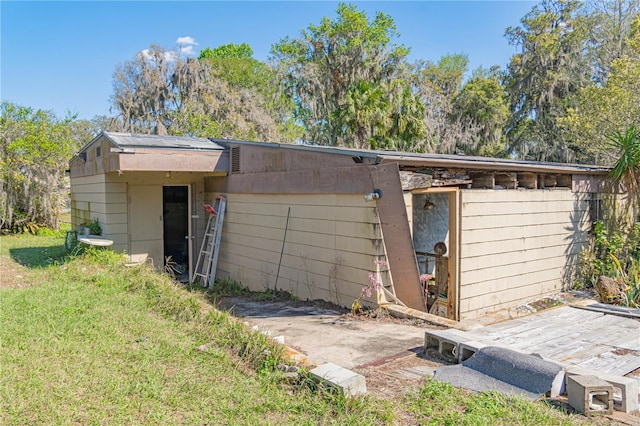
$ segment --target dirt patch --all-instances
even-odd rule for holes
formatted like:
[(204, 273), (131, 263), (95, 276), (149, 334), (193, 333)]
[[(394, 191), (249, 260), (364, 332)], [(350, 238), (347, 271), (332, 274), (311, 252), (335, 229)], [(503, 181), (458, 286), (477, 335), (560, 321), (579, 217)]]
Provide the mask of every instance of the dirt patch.
[(29, 272), (27, 267), (21, 265), (15, 262), (9, 256), (0, 256), (0, 289), (11, 289), (27, 287), (31, 285), (31, 284), (26, 278)]

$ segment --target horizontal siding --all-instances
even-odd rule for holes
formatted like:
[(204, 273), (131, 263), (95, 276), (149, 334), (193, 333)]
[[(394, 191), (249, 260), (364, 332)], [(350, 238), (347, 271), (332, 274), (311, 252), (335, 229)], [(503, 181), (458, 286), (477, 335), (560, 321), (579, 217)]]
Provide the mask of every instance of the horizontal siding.
[(538, 223), (526, 226), (519, 226), (515, 227), (504, 224), (497, 233), (495, 228), (483, 228), (476, 224), (476, 229), (465, 229), (465, 240), (466, 244), (483, 243), (489, 241), (504, 241), (512, 238), (512, 235), (518, 235), (519, 238), (528, 238), (550, 236), (562, 236), (579, 240), (585, 240), (590, 229), (590, 223), (586, 220), (582, 221), (576, 221), (556, 223), (549, 222), (543, 223)]
[(581, 223), (587, 220), (588, 216), (584, 211), (578, 213), (582, 216), (568, 216), (567, 213), (559, 212), (542, 213), (532, 212), (524, 214), (500, 215), (499, 210), (495, 210), (499, 213), (490, 212), (484, 217), (480, 217), (476, 216), (468, 218), (462, 226), (463, 231), (479, 229), (483, 228), (488, 229), (501, 230), (510, 227), (510, 228), (530, 226), (553, 223), (566, 223), (568, 227), (570, 223)]
[(460, 249), (460, 311), (462, 319), (470, 319), (491, 311), (509, 307), (562, 290), (577, 269), (580, 251), (587, 243), (590, 224), (588, 220), (589, 202), (585, 194), (575, 194), (568, 190), (492, 191), (481, 190), (463, 190), (461, 194), (462, 200)]
[[(278, 289), (289, 291), (300, 299), (321, 299), (348, 306), (360, 295), (362, 288), (368, 284), (368, 272), (376, 270), (375, 259), (385, 258), (375, 204), (365, 202), (361, 195), (280, 195), (228, 194), (218, 265), (218, 278), (224, 277), (234, 279), (254, 290), (274, 289), (277, 275)], [(283, 251), (283, 243), (289, 208), (290, 214)], [(282, 249), (282, 261), (279, 266)]]
[(85, 193), (73, 192), (78, 197), (84, 202), (112, 204), (117, 203), (127, 203), (126, 192), (125, 192), (99, 193), (101, 192), (89, 193)]
[(74, 192), (79, 194), (96, 193), (126, 193), (126, 183), (100, 182), (99, 183), (83, 185), (78, 185), (74, 187)]
[(100, 223), (104, 223), (107, 206), (104, 194), (104, 190), (105, 184), (104, 179), (104, 175), (96, 175), (92, 176), (76, 177), (70, 179), (71, 189), (71, 220), (73, 229), (78, 229), (81, 224), (87, 221), (97, 218)]
[(516, 263), (498, 268), (492, 268), (491, 278), (484, 281), (476, 281), (473, 276), (483, 273), (478, 271), (462, 273), (461, 277), (464, 282), (475, 282), (465, 285), (461, 292), (461, 299), (475, 298), (499, 292), (507, 288), (515, 288), (533, 285), (540, 280), (544, 281), (551, 278), (561, 280), (563, 268), (568, 264), (578, 261), (579, 253), (567, 259), (559, 257)]
[(494, 269), (511, 265), (527, 263), (531, 261), (543, 260), (579, 254), (581, 249), (581, 245), (571, 245), (570, 247), (565, 245), (552, 248), (547, 247), (535, 248), (528, 248), (524, 250), (509, 252), (504, 252), (493, 254), (481, 255), (473, 257), (465, 257), (461, 267), (461, 274), (472, 274), (479, 270), (488, 269)]
[(578, 194), (573, 194), (569, 188), (559, 188), (558, 189), (530, 190), (526, 189), (510, 190), (481, 190), (483, 189), (464, 190), (465, 194), (471, 194), (468, 196), (463, 196), (463, 203), (467, 202), (472, 203), (480, 202), (485, 203), (511, 203), (515, 200), (526, 200), (527, 202), (548, 201), (562, 201), (578, 199), (579, 200), (587, 199), (583, 193), (581, 197), (574, 197)]
[(533, 285), (526, 285), (514, 288), (508, 288), (491, 294), (486, 297), (469, 298), (460, 300), (461, 320), (468, 320), (479, 317), (484, 314), (515, 306), (559, 292), (562, 288), (558, 280), (553, 278), (545, 281), (538, 281)]
[(464, 241), (461, 247), (461, 258), (482, 257), (498, 254), (507, 254), (515, 252), (519, 252), (525, 254), (530, 250), (538, 248), (543, 248), (551, 250), (555, 253), (563, 254), (568, 250), (567, 246), (573, 244), (582, 244), (586, 242), (586, 238), (576, 238), (573, 236), (567, 236), (563, 234), (549, 235), (537, 237), (521, 237), (515, 233), (507, 236), (502, 240), (490, 241), (466, 244)]
[[(506, 202), (494, 203), (494, 208), (499, 211), (501, 216), (528, 214), (545, 215), (551, 213), (565, 213), (567, 209), (588, 210), (588, 201), (575, 202), (568, 200), (543, 200), (541, 201), (510, 203)], [(480, 216), (485, 217), (487, 212), (486, 205), (475, 203), (467, 203), (463, 205), (466, 217)]]

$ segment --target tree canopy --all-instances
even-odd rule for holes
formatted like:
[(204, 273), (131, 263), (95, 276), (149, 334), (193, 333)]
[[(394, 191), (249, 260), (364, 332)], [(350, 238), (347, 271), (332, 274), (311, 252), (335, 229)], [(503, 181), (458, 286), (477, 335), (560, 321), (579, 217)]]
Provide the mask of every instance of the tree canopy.
[(640, 125), (640, 15), (633, 22), (632, 29), (625, 44), (629, 46), (628, 50), (610, 64), (610, 72), (604, 84), (593, 83), (582, 89), (576, 105), (568, 110), (568, 115), (560, 122), (566, 126), (567, 133), (572, 139), (573, 144), (582, 148), (584, 157), (588, 160), (595, 161), (610, 165), (617, 157), (617, 151), (611, 150), (610, 135), (624, 133), (626, 129)]
[(264, 64), (249, 57), (251, 50), (248, 45), (228, 45), (213, 49), (205, 49), (199, 60), (191, 58), (183, 59), (177, 51), (168, 51), (158, 46), (154, 45), (118, 67), (114, 75), (114, 93), (112, 97), (112, 104), (118, 116), (119, 129), (130, 132), (232, 138), (252, 140), (277, 140), (292, 141), (296, 136), (296, 128), (291, 121), (291, 103), (276, 94), (272, 84), (273, 72)]
[(58, 213), (65, 205), (68, 197), (64, 177), (68, 162), (71, 157), (90, 136), (93, 124), (83, 121), (78, 121), (72, 116), (60, 119), (48, 111), (36, 110), (3, 101), (0, 107), (0, 228), (11, 228), (29, 223), (58, 228)]

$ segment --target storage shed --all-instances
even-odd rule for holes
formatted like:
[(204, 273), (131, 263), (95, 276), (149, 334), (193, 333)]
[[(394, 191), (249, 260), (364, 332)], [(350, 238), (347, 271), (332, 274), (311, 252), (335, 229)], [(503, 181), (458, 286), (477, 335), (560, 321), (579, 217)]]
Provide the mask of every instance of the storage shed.
[(169, 262), (187, 279), (193, 271), (208, 214), (201, 207), (223, 193), (227, 200), (216, 278), (231, 278), (254, 290), (285, 290), (300, 299), (322, 299), (347, 307), (362, 294), (363, 288), (373, 283), (379, 290), (361, 300), (366, 304), (395, 303), (461, 321), (561, 291), (572, 282), (595, 215), (607, 170), (596, 167), (459, 156), (344, 149), (316, 146), (113, 133), (101, 133), (71, 160), (72, 226), (97, 217), (105, 237), (114, 240), (114, 249), (126, 252), (132, 262), (151, 262), (160, 268)]

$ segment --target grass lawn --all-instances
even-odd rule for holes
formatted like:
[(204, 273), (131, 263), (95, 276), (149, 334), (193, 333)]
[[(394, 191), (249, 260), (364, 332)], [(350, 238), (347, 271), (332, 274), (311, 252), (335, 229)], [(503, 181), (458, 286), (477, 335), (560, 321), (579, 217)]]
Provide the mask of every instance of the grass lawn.
[(200, 292), (190, 292), (176, 285), (169, 277), (144, 266), (127, 268), (122, 257), (105, 250), (93, 250), (72, 259), (64, 254), (62, 237), (0, 236), (0, 266), (9, 271), (7, 264), (20, 264), (24, 287), (0, 289), (0, 425), (44, 424), (167, 424), (218, 424), (222, 425), (303, 424), (469, 424), (573, 424), (584, 421), (579, 417), (569, 416), (540, 403), (531, 403), (490, 394), (472, 394), (435, 381), (426, 381), (421, 388), (407, 393), (403, 401), (388, 401), (370, 397), (349, 399), (313, 390), (304, 379), (293, 383), (287, 382), (277, 368), (284, 363), (279, 346), (261, 334), (252, 332), (228, 314), (213, 309)]

